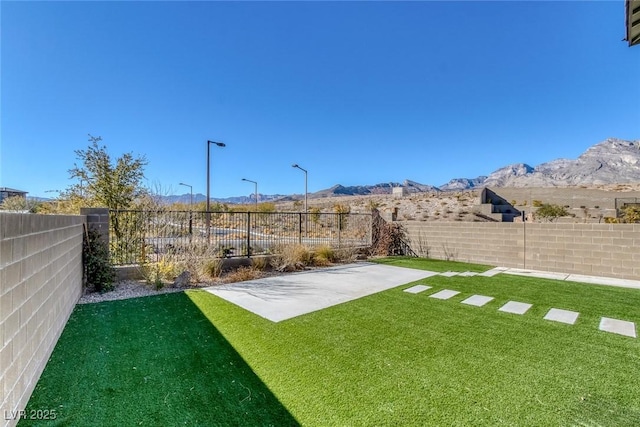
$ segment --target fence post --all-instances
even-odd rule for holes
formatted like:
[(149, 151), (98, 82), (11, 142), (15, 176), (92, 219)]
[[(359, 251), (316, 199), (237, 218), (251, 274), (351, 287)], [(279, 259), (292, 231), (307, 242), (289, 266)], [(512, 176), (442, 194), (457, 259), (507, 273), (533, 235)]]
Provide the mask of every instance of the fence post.
[(109, 230), (109, 208), (81, 208), (81, 215), (86, 216), (86, 221), (88, 228), (96, 230), (100, 235), (101, 240), (103, 240), (108, 248), (110, 243)]
[(302, 213), (300, 213), (298, 214), (299, 218), (299, 244), (303, 243), (302, 242)]
[(342, 220), (342, 213), (338, 213), (338, 248), (341, 248), (341, 238)]
[(251, 216), (249, 210), (247, 213), (247, 239), (246, 243), (247, 247), (247, 257), (249, 258), (251, 257), (250, 238), (250, 233), (251, 227), (250, 220)]

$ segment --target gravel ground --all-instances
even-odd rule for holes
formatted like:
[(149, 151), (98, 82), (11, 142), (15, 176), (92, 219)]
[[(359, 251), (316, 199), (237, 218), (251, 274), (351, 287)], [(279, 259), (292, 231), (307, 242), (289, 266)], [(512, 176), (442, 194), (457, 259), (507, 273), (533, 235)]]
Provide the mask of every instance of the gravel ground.
[[(168, 293), (179, 292), (189, 289), (194, 289), (212, 286), (218, 284), (228, 283), (235, 280), (227, 276), (210, 282), (193, 284), (187, 288), (173, 287), (171, 283), (166, 283), (163, 288), (156, 290), (154, 285), (149, 285), (143, 280), (128, 280), (117, 282), (113, 291), (103, 293), (86, 290), (84, 295), (79, 299), (78, 304), (97, 303), (106, 301), (119, 300), (156, 295)], [(260, 277), (268, 277), (277, 275), (288, 274), (285, 272), (269, 271), (260, 273)], [(307, 267), (306, 270), (314, 269), (318, 267)]]
[[(184, 291), (184, 288), (174, 288), (169, 285), (162, 288), (163, 289), (156, 290), (154, 286), (146, 284), (144, 281), (135, 281), (129, 280), (116, 283), (116, 288), (112, 291), (104, 293), (94, 292), (87, 292), (82, 296), (77, 304), (96, 303), (106, 301), (127, 299), (132, 298)], [(201, 286), (207, 286), (210, 284), (204, 284)]]

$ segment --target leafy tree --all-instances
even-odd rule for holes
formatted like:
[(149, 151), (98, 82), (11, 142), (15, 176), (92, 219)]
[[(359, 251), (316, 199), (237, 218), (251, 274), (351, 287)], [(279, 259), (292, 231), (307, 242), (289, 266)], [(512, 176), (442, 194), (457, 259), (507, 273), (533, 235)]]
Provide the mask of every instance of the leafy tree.
[(535, 214), (537, 217), (545, 219), (552, 221), (559, 217), (570, 215), (565, 208), (559, 205), (546, 203), (540, 205)]
[(41, 203), (31, 200), (21, 196), (12, 196), (4, 199), (0, 205), (0, 210), (17, 211), (27, 211), (33, 213), (37, 213)]
[(146, 193), (142, 183), (144, 176), (144, 166), (148, 163), (144, 157), (135, 157), (130, 153), (124, 154), (113, 162), (105, 147), (100, 145), (102, 138), (89, 135), (90, 146), (85, 150), (76, 150), (75, 153), (81, 164), (74, 164), (74, 168), (69, 171), (71, 177), (79, 180), (80, 184), (75, 184), (67, 189), (66, 196), (70, 199), (77, 197), (82, 198), (88, 206), (103, 207), (116, 210), (130, 208), (134, 201)]

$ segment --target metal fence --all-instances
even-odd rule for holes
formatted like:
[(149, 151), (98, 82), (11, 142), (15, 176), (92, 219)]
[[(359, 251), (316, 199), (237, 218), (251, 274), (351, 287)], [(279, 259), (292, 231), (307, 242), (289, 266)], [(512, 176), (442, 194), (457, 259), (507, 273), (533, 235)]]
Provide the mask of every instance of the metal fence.
[(116, 265), (137, 264), (157, 261), (166, 256), (179, 257), (186, 254), (207, 253), (222, 257), (239, 257), (273, 253), (279, 245), (298, 243), (310, 246), (328, 245), (337, 248), (370, 246), (372, 237), (372, 214), (350, 213), (294, 213), (272, 212), (212, 212), (120, 210), (110, 212), (110, 250), (112, 263)]

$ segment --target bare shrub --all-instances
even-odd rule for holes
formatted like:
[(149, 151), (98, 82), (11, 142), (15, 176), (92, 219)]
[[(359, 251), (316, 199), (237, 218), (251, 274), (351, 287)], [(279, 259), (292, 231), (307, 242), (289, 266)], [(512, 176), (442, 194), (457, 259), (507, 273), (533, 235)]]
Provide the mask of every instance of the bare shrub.
[(451, 261), (456, 259), (458, 255), (457, 249), (449, 247), (449, 245), (445, 242), (446, 243), (442, 243), (442, 247), (444, 256), (446, 261)]
[(403, 226), (398, 223), (387, 223), (381, 220), (374, 231), (375, 238), (371, 250), (372, 254), (384, 256), (403, 254), (405, 245), (406, 232)]
[(422, 230), (419, 230), (418, 235), (416, 240), (418, 253), (421, 257), (428, 258), (430, 257), (430, 254), (431, 248), (429, 244), (427, 236), (423, 234)]

